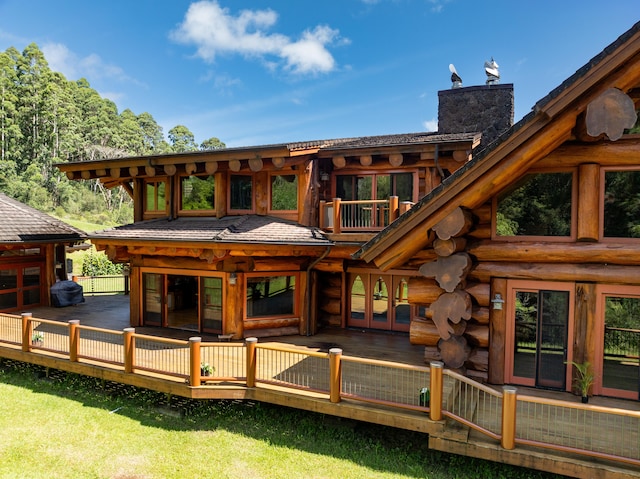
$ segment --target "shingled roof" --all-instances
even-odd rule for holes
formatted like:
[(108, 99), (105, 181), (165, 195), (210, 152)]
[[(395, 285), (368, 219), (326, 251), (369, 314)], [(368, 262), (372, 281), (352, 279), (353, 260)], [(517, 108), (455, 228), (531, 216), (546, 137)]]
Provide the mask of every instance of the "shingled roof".
[(170, 219), (166, 218), (149, 220), (101, 231), (90, 234), (91, 239), (115, 240), (119, 239), (148, 241), (152, 242), (173, 241), (191, 242), (261, 244), (307, 246), (327, 246), (333, 244), (322, 233), (320, 229), (313, 227), (305, 227), (293, 222), (269, 216), (248, 215), (219, 218), (198, 217)]
[(0, 244), (14, 244), (25, 243), (29, 244), (46, 243), (64, 243), (81, 241), (86, 238), (86, 233), (46, 214), (13, 199), (0, 192), (0, 215), (2, 222), (0, 229)]

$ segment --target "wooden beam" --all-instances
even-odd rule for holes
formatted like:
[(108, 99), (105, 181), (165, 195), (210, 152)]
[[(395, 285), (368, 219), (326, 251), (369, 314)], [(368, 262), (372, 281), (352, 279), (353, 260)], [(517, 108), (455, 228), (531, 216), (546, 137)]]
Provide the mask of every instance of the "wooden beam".
[(335, 156), (332, 158), (332, 162), (335, 168), (338, 169), (344, 168), (346, 165), (346, 160), (344, 156)]
[(214, 160), (210, 160), (212, 161), (207, 161), (205, 164), (205, 170), (209, 175), (213, 175), (218, 169), (218, 162)]
[(398, 153), (394, 154), (390, 154), (389, 157), (389, 164), (393, 167), (398, 167), (402, 165), (403, 163), (403, 157), (402, 153)]
[(578, 174), (578, 191), (577, 236), (578, 241), (598, 241), (599, 237), (599, 218), (600, 210), (599, 206), (600, 192), (599, 184), (600, 176), (600, 168), (598, 164), (584, 164), (579, 167)]

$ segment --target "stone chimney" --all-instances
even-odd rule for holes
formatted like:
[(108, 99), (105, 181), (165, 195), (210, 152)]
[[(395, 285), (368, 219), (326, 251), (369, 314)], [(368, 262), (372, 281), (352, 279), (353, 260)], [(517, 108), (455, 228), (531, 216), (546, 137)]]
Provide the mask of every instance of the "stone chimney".
[(488, 85), (465, 87), (439, 91), (438, 124), (438, 133), (445, 134), (482, 132), (481, 146), (486, 146), (500, 134), (512, 126), (514, 121), (514, 89), (513, 84), (491, 84)]

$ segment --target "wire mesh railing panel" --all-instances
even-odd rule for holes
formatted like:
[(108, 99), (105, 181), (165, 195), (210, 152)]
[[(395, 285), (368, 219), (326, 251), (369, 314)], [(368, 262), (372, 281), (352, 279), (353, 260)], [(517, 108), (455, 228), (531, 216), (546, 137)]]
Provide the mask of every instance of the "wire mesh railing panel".
[(482, 388), (478, 383), (468, 382), (456, 376), (447, 375), (444, 382), (443, 409), (452, 415), (493, 433), (497, 435), (501, 434), (502, 422), (502, 395), (498, 392)]
[(353, 398), (376, 402), (397, 404), (402, 406), (419, 407), (424, 406), (421, 402), (421, 389), (430, 386), (430, 373), (428, 368), (403, 367), (399, 364), (395, 366), (389, 364), (385, 364), (360, 360), (356, 358), (342, 357), (342, 395)]
[(190, 373), (190, 350), (188, 341), (177, 341), (171, 342), (155, 340), (145, 336), (144, 338), (136, 336), (134, 340), (135, 342), (135, 351), (134, 368), (156, 372), (173, 376), (184, 377), (188, 377)]
[(31, 346), (33, 350), (40, 349), (69, 355), (69, 327), (67, 323), (60, 323), (53, 321), (44, 321), (36, 319), (31, 319), (32, 331)]
[(115, 275), (113, 276), (84, 276), (76, 277), (76, 282), (83, 287), (83, 294), (87, 296), (99, 295), (103, 294), (124, 293), (127, 291), (127, 287), (126, 283), (128, 277), (121, 275)]
[(124, 334), (120, 331), (107, 331), (95, 328), (79, 326), (80, 334), (78, 357), (88, 359), (102, 361), (113, 364), (124, 365)]
[(640, 414), (620, 413), (578, 405), (567, 406), (543, 401), (530, 401), (518, 397), (516, 432), (516, 440), (536, 442), (581, 450), (587, 453), (605, 454), (631, 459), (640, 460)]
[(214, 368), (213, 378), (234, 379), (240, 380), (246, 378), (246, 349), (243, 344), (239, 343), (223, 344), (225, 343), (202, 343), (200, 351), (201, 358), (201, 362), (210, 365)]
[(21, 344), (22, 338), (22, 320), (20, 316), (5, 314), (0, 314), (0, 342), (4, 342), (12, 344)]
[(256, 351), (256, 381), (324, 392), (329, 392), (330, 372), (328, 355), (320, 353), (312, 354), (304, 352), (296, 352), (288, 350), (278, 350), (257, 346)]

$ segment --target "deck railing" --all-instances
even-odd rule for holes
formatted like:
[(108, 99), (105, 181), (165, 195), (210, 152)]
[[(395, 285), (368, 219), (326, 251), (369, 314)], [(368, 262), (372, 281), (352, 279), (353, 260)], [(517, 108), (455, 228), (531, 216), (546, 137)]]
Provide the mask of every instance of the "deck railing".
[(392, 196), (385, 200), (343, 200), (335, 197), (332, 202), (320, 201), (319, 228), (338, 234), (345, 232), (373, 232), (382, 230), (412, 206), (413, 202), (399, 202), (398, 196)]
[(113, 294), (129, 294), (129, 275), (104, 275), (102, 276), (73, 276), (73, 281), (79, 284), (83, 287), (83, 294), (86, 296)]
[[(640, 466), (640, 411), (605, 408), (593, 405), (518, 395), (516, 388), (506, 385), (501, 392), (443, 368), (443, 363), (433, 362), (428, 368), (342, 355), (342, 349), (332, 349), (327, 353), (277, 344), (260, 344), (254, 337), (241, 342), (203, 343), (199, 337), (181, 340), (138, 334), (132, 327), (120, 332), (82, 326), (75, 320), (67, 323), (33, 318), (26, 312), (23, 316), (0, 315), (0, 355), (8, 348), (85, 363), (90, 366), (116, 368), (124, 373), (151, 375), (160, 379), (184, 382), (196, 388), (216, 381), (218, 388), (226, 382), (232, 382), (233, 386), (253, 388), (275, 385), (293, 395), (302, 390), (318, 393), (332, 403), (338, 403), (343, 399), (377, 404), (401, 410), (414, 410), (428, 413), (431, 420), (440, 421), (446, 417), (500, 442), (503, 448), (510, 449), (523, 445), (545, 448)], [(212, 376), (203, 376), (201, 366), (205, 362), (216, 368)], [(34, 333), (45, 332), (41, 345), (33, 343)], [(606, 440), (612, 436), (602, 431), (614, 432), (617, 441)], [(424, 392), (428, 388), (430, 401), (426, 402)]]

